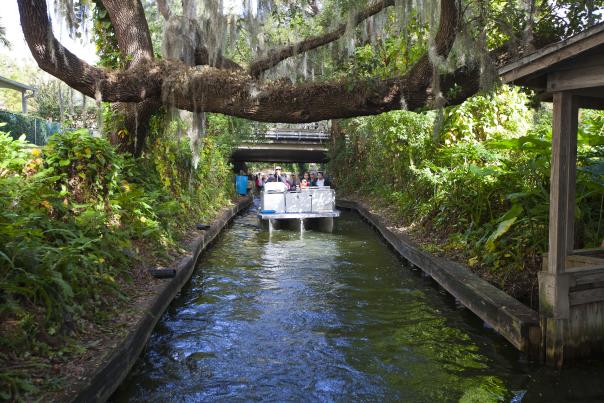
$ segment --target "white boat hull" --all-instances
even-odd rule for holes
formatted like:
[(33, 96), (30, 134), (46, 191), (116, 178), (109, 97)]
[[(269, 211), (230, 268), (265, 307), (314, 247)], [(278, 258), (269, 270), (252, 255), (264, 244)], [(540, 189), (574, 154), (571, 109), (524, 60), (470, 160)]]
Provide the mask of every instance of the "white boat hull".
[(335, 190), (325, 187), (309, 188), (290, 192), (275, 186), (268, 186), (262, 194), (261, 207), (258, 217), (270, 230), (288, 228), (296, 230), (310, 229), (310, 228), (325, 232), (333, 232), (334, 220), (341, 212), (335, 209)]

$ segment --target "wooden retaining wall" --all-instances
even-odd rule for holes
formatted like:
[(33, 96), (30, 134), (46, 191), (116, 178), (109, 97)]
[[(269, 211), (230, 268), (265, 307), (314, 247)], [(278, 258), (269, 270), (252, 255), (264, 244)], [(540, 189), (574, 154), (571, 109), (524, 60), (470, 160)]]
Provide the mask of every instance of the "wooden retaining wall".
[(108, 359), (91, 378), (76, 386), (73, 396), (69, 400), (77, 402), (105, 402), (123, 381), (135, 363), (147, 342), (155, 326), (165, 311), (184, 285), (188, 282), (196, 266), (198, 258), (202, 252), (237, 214), (248, 207), (252, 203), (252, 198), (246, 197), (233, 207), (224, 211), (214, 220), (209, 229), (205, 231), (191, 243), (190, 253), (183, 257), (176, 266), (176, 276), (171, 279), (166, 279), (159, 292), (149, 305), (147, 309), (131, 333), (119, 343)]
[(422, 250), (403, 234), (396, 234), (389, 229), (383, 218), (370, 212), (366, 207), (359, 203), (343, 200), (337, 200), (337, 207), (356, 211), (378, 231), (382, 236), (402, 257), (428, 274), (439, 284), (465, 306), (503, 336), (519, 350), (526, 353), (532, 359), (540, 359), (541, 353), (541, 334), (539, 314), (506, 293), (481, 278), (464, 265), (442, 258), (433, 255)]

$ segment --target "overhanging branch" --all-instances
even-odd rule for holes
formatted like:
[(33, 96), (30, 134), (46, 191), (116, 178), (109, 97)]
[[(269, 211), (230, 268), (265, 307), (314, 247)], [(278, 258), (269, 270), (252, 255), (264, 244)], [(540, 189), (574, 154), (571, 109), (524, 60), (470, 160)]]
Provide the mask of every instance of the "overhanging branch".
[(125, 72), (113, 72), (92, 66), (80, 59), (61, 44), (54, 36), (45, 0), (18, 0), (21, 26), (32, 55), (40, 68), (63, 81), (71, 87), (88, 96), (110, 102), (136, 102), (149, 97), (160, 96), (161, 86), (161, 78), (164, 73), (164, 66), (147, 64), (139, 68), (138, 75)]
[[(260, 121), (279, 122), (307, 122), (327, 119), (377, 114), (400, 108), (402, 97), (409, 110), (414, 110), (425, 107), (431, 99), (430, 87), (432, 76), (432, 67), (426, 55), (403, 77), (384, 80), (321, 82), (294, 84), (281, 81), (265, 82), (255, 80), (243, 70), (227, 70), (204, 66), (191, 67), (179, 62), (165, 60), (145, 62), (122, 72), (112, 72), (90, 66), (65, 49), (53, 36), (44, 0), (18, 0), (25, 37), (39, 66), (76, 89), (90, 96), (97, 94), (106, 102), (140, 102), (149, 99), (192, 111), (218, 112)], [(437, 53), (442, 57), (446, 57), (456, 36), (457, 22), (456, 0), (441, 0), (441, 18), (434, 45)]]
[(267, 56), (258, 59), (252, 62), (249, 69), (250, 73), (253, 77), (259, 77), (261, 73), (273, 67), (282, 61), (293, 56), (297, 55), (330, 43), (338, 39), (344, 35), (347, 29), (352, 28), (349, 25), (355, 26), (386, 8), (395, 4), (395, 0), (378, 0), (366, 8), (355, 13), (350, 22), (341, 24), (334, 30), (321, 35), (311, 37), (297, 43), (286, 46), (282, 48), (269, 50)]

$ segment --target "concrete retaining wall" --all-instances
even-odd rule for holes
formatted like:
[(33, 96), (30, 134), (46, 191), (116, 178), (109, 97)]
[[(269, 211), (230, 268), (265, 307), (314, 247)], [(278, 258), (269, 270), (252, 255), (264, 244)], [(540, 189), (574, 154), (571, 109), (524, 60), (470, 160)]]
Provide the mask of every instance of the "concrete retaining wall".
[(180, 290), (189, 280), (195, 268), (197, 260), (201, 253), (239, 212), (247, 208), (251, 203), (251, 198), (247, 197), (239, 202), (236, 206), (224, 211), (214, 221), (209, 229), (192, 242), (190, 253), (182, 258), (175, 268), (177, 273), (173, 279), (166, 279), (159, 292), (149, 305), (147, 309), (132, 332), (117, 346), (104, 365), (100, 367), (94, 375), (76, 388), (70, 400), (78, 402), (101, 402), (106, 401), (122, 382), (127, 375), (138, 358), (159, 319)]
[(382, 236), (402, 257), (428, 274), (439, 284), (475, 314), (502, 335), (519, 350), (525, 352), (533, 359), (540, 359), (541, 333), (539, 318), (539, 314), (481, 278), (466, 267), (458, 263), (432, 255), (422, 250), (403, 234), (396, 234), (391, 231), (381, 217), (372, 213), (365, 207), (358, 203), (339, 199), (336, 203), (338, 207), (356, 211), (378, 231)]

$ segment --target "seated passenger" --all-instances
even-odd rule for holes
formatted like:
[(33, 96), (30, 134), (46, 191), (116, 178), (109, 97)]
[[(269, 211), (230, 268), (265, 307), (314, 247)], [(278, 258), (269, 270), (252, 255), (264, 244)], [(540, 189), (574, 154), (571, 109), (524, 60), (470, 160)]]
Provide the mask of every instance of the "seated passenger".
[(322, 172), (318, 172), (317, 175), (316, 186), (322, 187), (323, 186), (330, 186), (331, 184), (328, 178), (326, 178)]
[(312, 186), (317, 186), (316, 183), (317, 178), (315, 172), (311, 172), (310, 174), (310, 178), (309, 185)]
[(307, 171), (303, 173), (303, 179), (306, 179), (307, 182), (310, 183), (310, 176), (309, 171), (308, 173)]
[(303, 178), (300, 182), (300, 187), (301, 189), (306, 188), (310, 187), (309, 186), (309, 183), (307, 179)]
[(264, 185), (265, 181), (263, 178), (263, 177), (262, 173), (258, 173), (256, 176), (256, 180), (255, 182), (257, 191), (260, 192), (262, 192)]
[(300, 181), (297, 174), (295, 174), (295, 173), (291, 175), (290, 184), (292, 188), (295, 188), (300, 186)]

